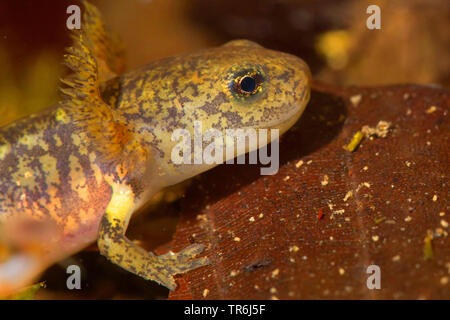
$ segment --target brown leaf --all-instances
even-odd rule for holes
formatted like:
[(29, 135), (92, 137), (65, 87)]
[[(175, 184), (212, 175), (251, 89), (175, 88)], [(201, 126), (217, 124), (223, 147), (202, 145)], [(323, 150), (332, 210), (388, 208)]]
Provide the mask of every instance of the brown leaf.
[[(384, 299), (449, 298), (450, 249), (445, 222), (450, 220), (447, 201), (449, 164), (448, 123), (449, 92), (439, 88), (407, 85), (371, 88), (340, 89), (317, 84), (311, 101), (300, 121), (282, 138), (280, 145), (280, 170), (275, 176), (260, 176), (260, 165), (223, 165), (202, 175), (188, 190), (182, 204), (182, 217), (173, 240), (174, 252), (184, 248), (191, 242), (207, 244), (206, 253), (212, 264), (177, 277), (178, 289), (170, 294), (169, 299), (308, 299), (329, 298)], [(376, 127), (379, 121), (391, 122), (386, 138), (364, 138), (353, 153), (343, 148), (363, 126)], [(381, 290), (369, 290), (366, 285), (368, 266), (374, 264), (381, 268)], [(424, 259), (424, 240), (431, 232), (432, 237), (433, 259)], [(434, 105), (435, 111), (426, 113)]]

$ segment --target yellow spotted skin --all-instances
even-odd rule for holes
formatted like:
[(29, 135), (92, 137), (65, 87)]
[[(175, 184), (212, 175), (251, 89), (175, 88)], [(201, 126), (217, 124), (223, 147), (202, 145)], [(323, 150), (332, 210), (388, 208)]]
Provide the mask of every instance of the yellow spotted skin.
[[(267, 49), (247, 40), (236, 40), (219, 47), (164, 59), (122, 74), (120, 48), (104, 28), (97, 9), (85, 1), (84, 28), (73, 34), (73, 44), (65, 58), (65, 62), (74, 73), (63, 79), (62, 98), (60, 103), (42, 112), (12, 123), (0, 129), (0, 245), (9, 247), (9, 257), (0, 257), (0, 294), (14, 290), (30, 281), (51, 264), (97, 241), (101, 254), (125, 269), (147, 279), (155, 281), (173, 290), (176, 286), (173, 276), (208, 264), (207, 257), (193, 258), (208, 244), (195, 244), (179, 252), (157, 256), (142, 249), (124, 236), (132, 214), (162, 189), (187, 179), (215, 166), (213, 165), (176, 165), (171, 160), (171, 152), (176, 144), (171, 138), (175, 129), (187, 129), (193, 135), (195, 121), (201, 121), (204, 131), (211, 128), (220, 130), (244, 128), (288, 130), (301, 115), (309, 99), (310, 89), (310, 73), (306, 64), (295, 56)], [(257, 80), (251, 91), (238, 91), (241, 81), (249, 76)], [(19, 265), (20, 273), (10, 271)]]

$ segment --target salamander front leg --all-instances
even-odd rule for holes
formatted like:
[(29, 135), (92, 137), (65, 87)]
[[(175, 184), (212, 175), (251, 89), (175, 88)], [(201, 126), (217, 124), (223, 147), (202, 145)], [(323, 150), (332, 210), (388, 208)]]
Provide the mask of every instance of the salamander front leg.
[(166, 254), (158, 256), (147, 252), (142, 248), (138, 246), (125, 237), (125, 233), (131, 216), (134, 204), (134, 195), (130, 187), (126, 185), (121, 184), (113, 186), (113, 192), (112, 197), (101, 222), (98, 239), (98, 244), (100, 253), (116, 264), (127, 270), (148, 280), (152, 280), (172, 290), (177, 287), (173, 278), (174, 275), (183, 273), (209, 264), (207, 257), (193, 258), (204, 250), (204, 246), (199, 244), (192, 245), (177, 253), (170, 252)]

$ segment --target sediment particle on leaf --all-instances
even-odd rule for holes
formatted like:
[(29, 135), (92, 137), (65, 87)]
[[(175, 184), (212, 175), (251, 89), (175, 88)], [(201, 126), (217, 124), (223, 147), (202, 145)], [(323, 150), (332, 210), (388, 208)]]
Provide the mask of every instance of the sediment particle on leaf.
[(427, 114), (430, 114), (436, 111), (437, 110), (436, 106), (433, 106), (429, 107), (426, 111)]
[(437, 195), (434, 195), (432, 199), (432, 201), (435, 201), (433, 202), (437, 201), (438, 198)]
[(238, 237), (234, 237), (234, 239), (232, 239), (236, 242), (239, 242), (241, 239)]
[(351, 190), (349, 191), (348, 191), (343, 199), (344, 202), (346, 202), (349, 198), (353, 196), (353, 191)]
[(424, 259), (427, 260), (432, 259), (434, 255), (432, 245), (433, 236), (431, 232), (428, 232), (427, 236), (424, 239), (424, 249), (423, 247), (424, 255)]
[(446, 276), (445, 276), (441, 278), (440, 281), (441, 285), (447, 285), (449, 281), (449, 278)]
[(317, 216), (318, 220), (322, 219), (324, 214), (323, 215), (323, 210), (321, 209), (318, 210), (318, 215)]
[(340, 275), (344, 275), (345, 273), (345, 269), (341, 268), (339, 268), (339, 273)]
[(348, 145), (344, 146), (344, 150), (345, 149), (351, 152), (355, 151), (361, 142), (364, 136), (362, 132), (360, 130), (353, 135), (352, 139)]
[(335, 205), (334, 205), (329, 199), (327, 204), (330, 210), (334, 210), (333, 209)]
[(375, 136), (381, 138), (386, 138), (392, 123), (387, 121), (382, 120), (380, 121), (379, 121), (375, 128), (366, 125), (362, 127), (361, 132), (367, 137)]
[(233, 270), (230, 272), (230, 276), (232, 277), (236, 276), (239, 272), (235, 270)]
[(329, 177), (326, 175), (324, 175), (323, 180), (321, 182), (322, 186), (323, 186), (327, 185), (329, 181)]
[(378, 218), (374, 220), (375, 225), (376, 224), (379, 224), (380, 223), (386, 219), (385, 217), (380, 217), (382, 218)]
[(405, 222), (409, 222), (413, 219), (409, 216), (408, 216), (404, 219)]
[(299, 247), (295, 246), (291, 246), (290, 248), (289, 246), (289, 251), (292, 252), (297, 252), (299, 249)]
[(366, 182), (362, 182), (364, 183), (360, 183), (357, 188), (356, 191), (357, 192), (363, 187), (369, 188), (371, 187), (370, 183)]
[(272, 278), (277, 277), (279, 273), (279, 269), (278, 268), (274, 270), (273, 270), (272, 274)]
[(438, 236), (446, 236), (449, 234), (441, 228), (436, 228), (435, 230), (435, 234)]
[(445, 228), (447, 228), (449, 225), (447, 221), (443, 219), (440, 221), (441, 226)]
[(350, 100), (354, 107), (357, 107), (359, 104), (362, 98), (362, 95), (360, 94), (356, 94), (358, 95), (354, 95), (350, 97)]
[(392, 261), (396, 262), (400, 261), (400, 255), (397, 255), (393, 257), (392, 260)]
[(206, 297), (209, 293), (209, 289), (204, 289), (203, 293), (203, 297), (206, 298)]
[(295, 164), (296, 168), (300, 168), (303, 164), (304, 163), (303, 160), (300, 160)]

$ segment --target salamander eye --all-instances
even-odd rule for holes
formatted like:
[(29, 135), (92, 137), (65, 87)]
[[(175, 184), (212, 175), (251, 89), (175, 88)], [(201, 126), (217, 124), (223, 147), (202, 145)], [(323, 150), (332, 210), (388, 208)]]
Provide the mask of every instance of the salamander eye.
[(232, 82), (232, 91), (237, 94), (241, 96), (247, 97), (256, 94), (262, 90), (262, 84), (263, 80), (261, 75), (259, 73), (252, 70), (253, 71), (245, 71), (240, 73), (236, 75)]
[(245, 76), (240, 79), (239, 85), (239, 89), (244, 92), (247, 93), (253, 93), (257, 86), (256, 79), (253, 77), (249, 76)]

